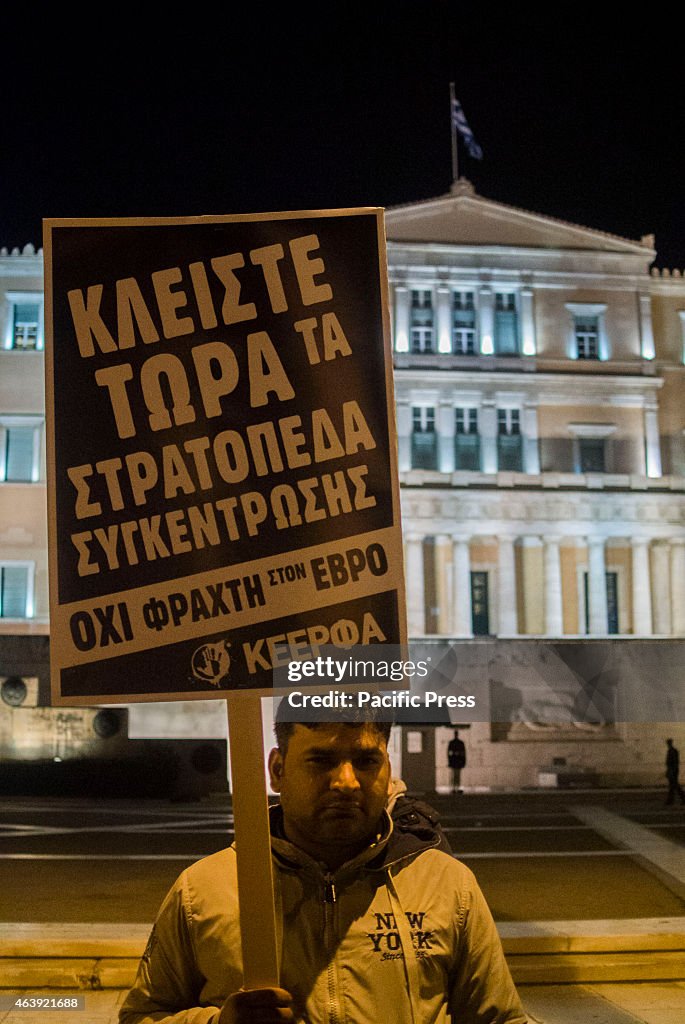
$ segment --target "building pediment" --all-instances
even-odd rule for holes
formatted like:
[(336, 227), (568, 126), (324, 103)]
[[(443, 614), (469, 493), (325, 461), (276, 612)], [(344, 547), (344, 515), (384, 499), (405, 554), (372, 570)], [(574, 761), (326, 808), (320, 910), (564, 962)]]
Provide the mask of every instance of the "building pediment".
[(397, 243), (426, 243), (462, 246), (505, 247), (563, 250), (580, 250), (644, 256), (649, 260), (654, 258), (653, 237), (647, 236), (641, 240), (631, 240), (490, 200), (476, 194), (471, 184), (461, 178), (449, 194), (423, 201), (387, 209), (385, 213), (387, 240)]

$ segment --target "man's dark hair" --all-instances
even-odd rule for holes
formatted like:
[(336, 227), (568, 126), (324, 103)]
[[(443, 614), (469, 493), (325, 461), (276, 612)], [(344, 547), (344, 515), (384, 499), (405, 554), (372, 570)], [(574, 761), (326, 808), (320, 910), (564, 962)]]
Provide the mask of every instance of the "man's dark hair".
[(293, 709), (286, 699), (282, 699), (278, 706), (274, 722), (274, 731), (278, 748), (282, 756), (286, 755), (289, 741), (297, 724), (313, 730), (334, 725), (343, 725), (356, 728), (366, 726), (381, 736), (387, 747), (393, 722), (378, 719), (371, 709), (337, 709), (323, 708), (312, 710), (308, 709), (304, 715), (302, 709)]

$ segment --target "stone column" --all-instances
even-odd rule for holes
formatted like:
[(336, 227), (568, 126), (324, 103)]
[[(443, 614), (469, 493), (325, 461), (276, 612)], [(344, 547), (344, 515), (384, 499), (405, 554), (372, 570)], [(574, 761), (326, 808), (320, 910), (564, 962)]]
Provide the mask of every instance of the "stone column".
[(533, 303), (533, 292), (531, 288), (521, 288), (520, 295), (521, 333), (522, 349), (523, 356), (534, 356), (536, 353), (536, 342)]
[(651, 300), (649, 293), (644, 293), (638, 295), (641, 345), (641, 354), (643, 359), (652, 360), (655, 356), (655, 348), (652, 323)]
[(540, 467), (537, 406), (526, 402), (523, 407), (522, 416), (523, 471), (528, 474), (540, 474)]
[(437, 352), (446, 354), (452, 352), (452, 318), (451, 289), (446, 285), (442, 284), (437, 287), (436, 314), (437, 340)]
[(493, 400), (484, 400), (480, 408), (479, 421), (481, 453), (481, 464), (482, 472), (491, 474), (496, 473), (498, 468), (497, 445), (497, 411)]
[(473, 636), (472, 627), (470, 560), (469, 539), (455, 534), (452, 539), (453, 545), (453, 585), (452, 608), (453, 612), (452, 629), (455, 636), (468, 637)]
[(408, 632), (410, 637), (417, 637), (425, 635), (425, 614), (423, 534), (409, 533), (406, 538), (405, 572), (406, 576), (407, 610)]
[(14, 304), (8, 300), (3, 299), (0, 303), (0, 329), (1, 333), (0, 340), (0, 347), (4, 350), (9, 350), (13, 347), (14, 317)]
[(38, 482), (40, 478), (41, 468), (41, 457), (44, 431), (41, 426), (36, 426), (33, 430), (32, 461), (31, 466), (31, 482)]
[(408, 399), (399, 397), (396, 401), (396, 419), (398, 438), (398, 468), (400, 472), (405, 472), (411, 469), (411, 445), (412, 423), (412, 410)]
[(649, 542), (646, 538), (632, 538), (632, 606), (633, 612), (632, 630), (634, 636), (650, 636), (652, 632), (651, 572), (650, 571)]
[(598, 349), (599, 359), (606, 362), (611, 356), (609, 338), (606, 327), (606, 305), (597, 306), (598, 314), (598, 324), (599, 328)]
[(560, 553), (560, 537), (548, 536), (544, 538), (545, 631), (548, 636), (559, 637), (564, 635), (563, 622), (562, 584)]
[(517, 590), (521, 592), (522, 602), (519, 608), (521, 616), (518, 622), (518, 634), (543, 634), (545, 629), (544, 618), (544, 556), (542, 540), (539, 536), (525, 535), (520, 538), (514, 550), (518, 547), (519, 555), (517, 570), (519, 574)]
[(442, 635), (449, 635), (451, 631), (452, 614), (451, 609), (452, 546), (451, 539), (448, 535), (440, 534), (435, 536), (434, 546), (437, 616), (437, 632)]
[(499, 537), (498, 577), (498, 635), (518, 635), (516, 581), (514, 543), (513, 539), (508, 537)]
[(455, 465), (455, 409), (453, 403), (447, 400), (440, 400), (437, 412), (437, 424), (438, 468), (441, 472), (450, 473), (454, 471)]
[(588, 603), (589, 635), (607, 636), (608, 628), (608, 613), (606, 584), (605, 543), (604, 538), (590, 537), (588, 541)]
[(44, 349), (45, 345), (45, 327), (44, 320), (45, 316), (44, 301), (40, 301), (38, 308), (39, 319), (38, 322), (38, 332), (37, 345), (40, 350)]
[(651, 478), (661, 477), (662, 473), (659, 427), (657, 406), (656, 404), (645, 407), (644, 416), (646, 463), (647, 476)]
[(394, 343), (395, 351), (400, 352), (409, 352), (410, 308), (410, 293), (408, 288), (404, 285), (396, 284), (394, 289), (395, 307), (395, 322)]
[(681, 637), (685, 635), (685, 538), (679, 537), (671, 539), (671, 564), (670, 568), (671, 592), (671, 599), (672, 635)]
[(670, 570), (670, 546), (668, 541), (658, 541), (652, 545), (652, 557), (653, 629), (655, 634), (666, 635), (671, 635), (671, 593)]
[(480, 341), (480, 353), (486, 355), (492, 355), (494, 352), (494, 329), (495, 325), (494, 314), (494, 295), (491, 288), (487, 286), (482, 286), (479, 291), (479, 306), (478, 317)]

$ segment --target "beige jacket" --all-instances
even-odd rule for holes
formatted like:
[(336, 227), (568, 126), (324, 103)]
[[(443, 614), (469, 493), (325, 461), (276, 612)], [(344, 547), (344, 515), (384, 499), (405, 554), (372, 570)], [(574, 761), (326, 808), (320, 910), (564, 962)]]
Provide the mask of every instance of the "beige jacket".
[[(293, 994), (297, 1020), (310, 1024), (506, 1024), (525, 1024), (526, 1019), (507, 968), (496, 928), (472, 872), (439, 848), (433, 823), (420, 814), (409, 814), (395, 830), (388, 815), (382, 838), (333, 874), (279, 836), (278, 811), (276, 807), (272, 843), (281, 961), (281, 985)], [(234, 851), (233, 847), (201, 860), (183, 872), (164, 901), (139, 968), (137, 979), (121, 1010), (120, 1024), (216, 1024), (225, 998), (243, 985)]]

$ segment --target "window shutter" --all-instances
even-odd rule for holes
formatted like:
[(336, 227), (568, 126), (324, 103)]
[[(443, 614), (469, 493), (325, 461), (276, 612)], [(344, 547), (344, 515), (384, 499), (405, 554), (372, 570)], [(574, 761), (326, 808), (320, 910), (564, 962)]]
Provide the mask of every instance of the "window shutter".
[(7, 431), (6, 481), (30, 481), (32, 477), (33, 461), (34, 427), (10, 427)]
[(1, 601), (0, 614), (6, 618), (24, 618), (26, 614), (27, 591), (28, 585), (28, 569), (24, 566), (4, 566), (1, 571)]

